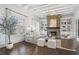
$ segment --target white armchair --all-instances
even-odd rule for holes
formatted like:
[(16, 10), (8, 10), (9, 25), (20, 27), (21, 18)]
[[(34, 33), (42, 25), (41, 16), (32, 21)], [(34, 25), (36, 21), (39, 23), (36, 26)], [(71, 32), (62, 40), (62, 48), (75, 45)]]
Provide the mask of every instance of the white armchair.
[(44, 46), (45, 44), (45, 39), (43, 38), (41, 38), (37, 40), (37, 45), (40, 46)]
[(47, 47), (49, 48), (53, 48), (56, 49), (56, 40), (52, 39), (49, 39), (47, 43)]

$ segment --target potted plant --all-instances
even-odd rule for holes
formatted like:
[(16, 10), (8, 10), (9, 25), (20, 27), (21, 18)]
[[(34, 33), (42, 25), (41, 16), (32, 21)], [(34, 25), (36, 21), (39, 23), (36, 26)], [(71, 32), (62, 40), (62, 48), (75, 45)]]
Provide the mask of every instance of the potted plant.
[(15, 27), (17, 23), (17, 19), (13, 16), (12, 16), (8, 19), (7, 20), (7, 25), (6, 29), (7, 27), (7, 32), (9, 41), (7, 45), (6, 44), (6, 48), (11, 49), (13, 47), (13, 43), (11, 41), (11, 35), (15, 34), (15, 32), (13, 32), (17, 29)]

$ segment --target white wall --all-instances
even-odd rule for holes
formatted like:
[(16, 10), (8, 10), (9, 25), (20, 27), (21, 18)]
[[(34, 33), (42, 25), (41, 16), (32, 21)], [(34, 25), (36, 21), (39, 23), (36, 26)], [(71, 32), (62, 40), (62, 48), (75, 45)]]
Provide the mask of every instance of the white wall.
[[(0, 47), (4, 47), (5, 45), (5, 35), (0, 32)], [(0, 18), (1, 20), (5, 15), (5, 9), (4, 8), (0, 8)], [(0, 19), (0, 25), (2, 22)], [(0, 29), (1, 29), (1, 28), (0, 27)]]
[(79, 28), (78, 24), (79, 14), (79, 7), (78, 9), (74, 15), (74, 34), (78, 41), (79, 41), (78, 34), (78, 26)]
[[(24, 41), (22, 32), (23, 30), (23, 28), (21, 28), (25, 25), (24, 24), (22, 20), (26, 20), (26, 22), (29, 18), (26, 17), (25, 19), (23, 16), (20, 16), (14, 13), (12, 13), (7, 15), (10, 16), (12, 15), (17, 17), (19, 22), (20, 22), (17, 27), (17, 31), (16, 29), (17, 34), (15, 35), (11, 35), (11, 40), (14, 44), (15, 43), (19, 42)], [(30, 17), (28, 12), (26, 12), (20, 8), (19, 8), (14, 5), (0, 5), (0, 17), (5, 17), (5, 8), (9, 8), (24, 15), (29, 16)], [(5, 34), (0, 33), (0, 48), (5, 46)], [(26, 26), (28, 22), (29, 25), (30, 22), (29, 21), (26, 23), (25, 24)], [(8, 42), (7, 38), (6, 41), (7, 42)], [(28, 14), (29, 15), (27, 15), (27, 14)]]

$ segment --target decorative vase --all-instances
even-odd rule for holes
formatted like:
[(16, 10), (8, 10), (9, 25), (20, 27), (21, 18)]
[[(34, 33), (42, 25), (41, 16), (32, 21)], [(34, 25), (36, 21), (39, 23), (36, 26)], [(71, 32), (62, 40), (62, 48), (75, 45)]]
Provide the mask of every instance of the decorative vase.
[(7, 49), (12, 49), (13, 47), (13, 43), (8, 43), (6, 46)]

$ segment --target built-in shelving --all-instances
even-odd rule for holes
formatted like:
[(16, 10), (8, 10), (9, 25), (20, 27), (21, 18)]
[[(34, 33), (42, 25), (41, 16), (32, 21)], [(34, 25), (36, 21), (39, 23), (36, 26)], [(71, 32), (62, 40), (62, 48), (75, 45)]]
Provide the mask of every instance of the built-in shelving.
[(39, 25), (40, 23), (40, 35), (45, 36), (47, 36), (47, 19), (45, 18), (39, 18), (39, 23), (40, 21)]
[(72, 26), (72, 18), (70, 17), (66, 18), (61, 18), (60, 23), (60, 34), (61, 38), (69, 38), (71, 36)]

